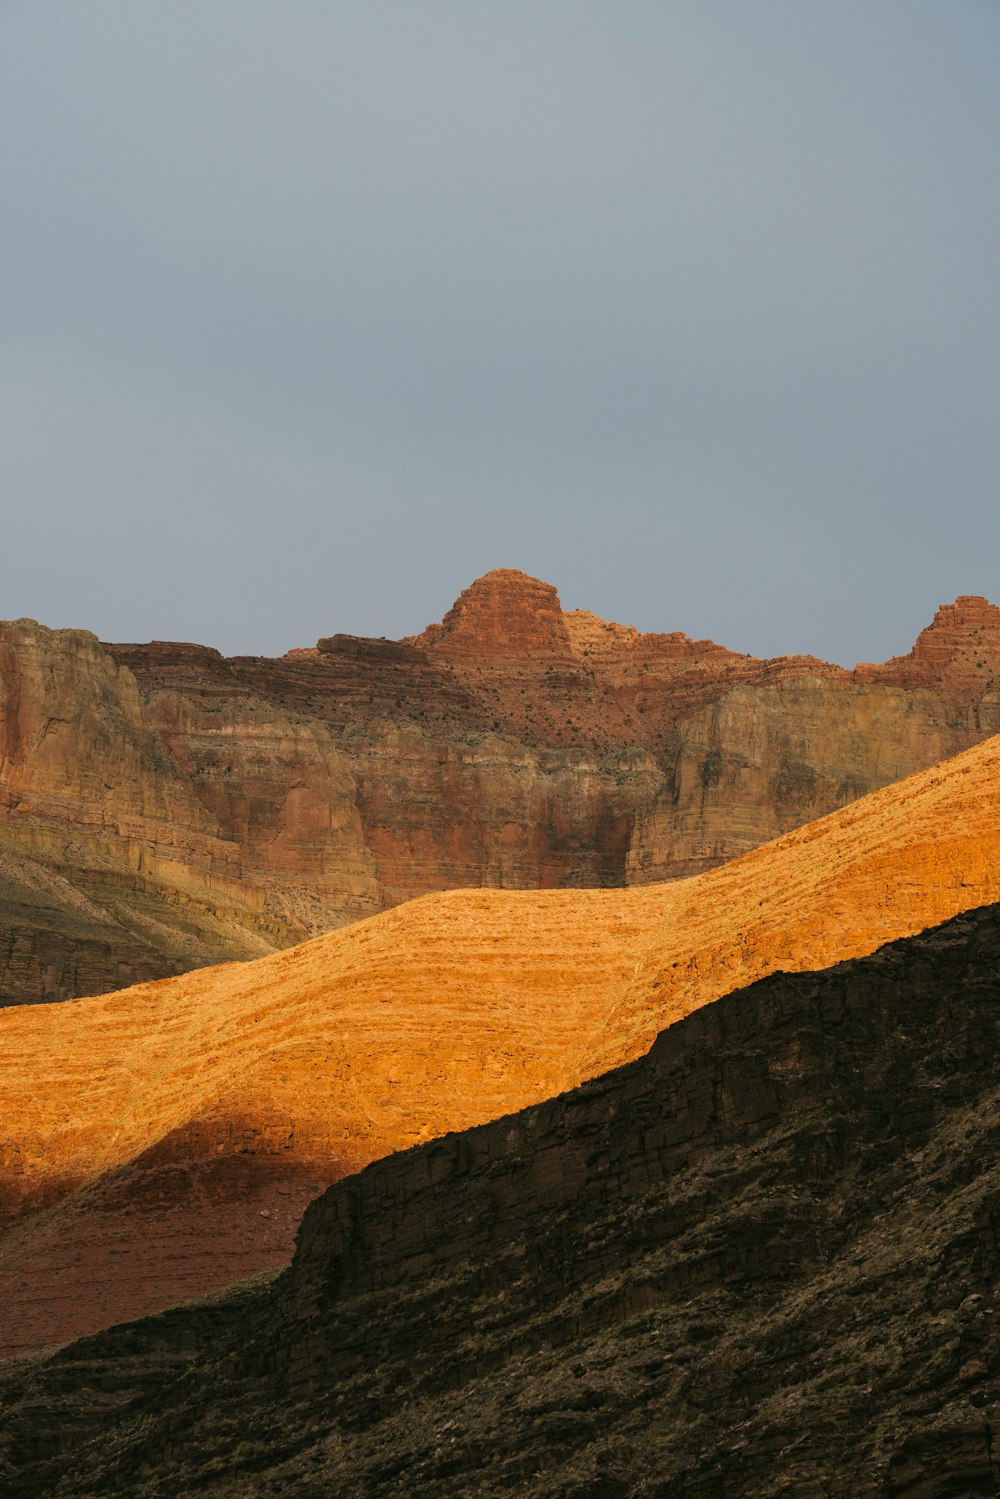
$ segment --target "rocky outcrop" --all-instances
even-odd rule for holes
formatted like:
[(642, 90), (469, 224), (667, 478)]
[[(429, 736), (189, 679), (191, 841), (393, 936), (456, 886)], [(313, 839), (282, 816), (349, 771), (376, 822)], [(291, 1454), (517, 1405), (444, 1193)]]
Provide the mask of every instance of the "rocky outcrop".
[(430, 625), (422, 634), (409, 639), (413, 646), (431, 650), (438, 655), (477, 660), (532, 658), (546, 660), (570, 660), (573, 656), (568, 629), (555, 587), (512, 569), (493, 570), (464, 591), (440, 624)]
[(859, 955), (1000, 895), (999, 738), (712, 871), (668, 884), (616, 891), (456, 891), (424, 898), (285, 952), (71, 1004), (8, 1009), (0, 1017), (0, 1352), (9, 1354), (97, 1329), (288, 1261), (297, 1215), (321, 1187), (385, 1155), (540, 1101), (646, 1051), (659, 1031), (729, 991), (778, 970), (797, 971)]
[[(849, 671), (802, 656), (763, 662), (681, 634), (647, 634), (560, 606), (554, 587), (509, 569), (476, 580), (439, 624), (401, 643), (334, 634), (280, 659), (224, 658), (206, 647), (168, 643), (103, 646), (83, 631), (50, 631), (27, 620), (0, 626), (0, 854), (35, 872), (50, 893), (34, 916), (0, 869), (0, 999), (60, 999), (291, 944), (429, 892), (464, 886), (543, 888), (615, 887), (701, 872), (913, 771), (957, 753), (1000, 729), (1000, 612), (983, 600), (963, 599), (941, 610), (907, 658)], [(87, 902), (87, 930), (80, 929), (78, 898)]]
[(770, 1499), (790, 1493), (842, 1499), (929, 1499), (994, 1494), (1000, 1481), (996, 1436), (1000, 1427), (999, 1170), (1000, 911), (994, 906), (824, 973), (778, 974), (700, 1010), (661, 1035), (646, 1057), (530, 1110), (392, 1157), (335, 1186), (306, 1212), (290, 1271), (214, 1303), (178, 1310), (10, 1367), (0, 1383), (0, 1472), (12, 1496), (297, 1494), (615, 1496), (619, 1499)]
[(1000, 611), (982, 596), (960, 596), (954, 604), (941, 605), (930, 626), (921, 632), (911, 652), (880, 665), (858, 664), (855, 674), (858, 680), (944, 690), (955, 702), (977, 701), (996, 692), (1000, 685), (1000, 653), (997, 648)]

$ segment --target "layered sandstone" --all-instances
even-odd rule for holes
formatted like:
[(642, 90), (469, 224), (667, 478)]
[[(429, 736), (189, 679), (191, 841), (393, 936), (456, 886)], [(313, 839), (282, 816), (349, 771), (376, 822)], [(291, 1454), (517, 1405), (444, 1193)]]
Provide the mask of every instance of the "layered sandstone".
[(992, 906), (828, 971), (775, 975), (704, 1008), (661, 1034), (648, 1055), (555, 1100), (379, 1162), (331, 1189), (307, 1211), (288, 1273), (0, 1370), (0, 1483), (20, 1499), (99, 1496), (338, 1494), (620, 1499), (762, 1499), (823, 1494), (831, 1499), (985, 1499), (999, 1488), (1000, 1178), (995, 1143), (1000, 1121), (1000, 908)]
[(1, 1203), (9, 1227), (0, 1247), (0, 1297), (6, 1351), (96, 1328), (284, 1261), (300, 1209), (319, 1187), (384, 1155), (532, 1104), (645, 1051), (659, 1030), (730, 990), (779, 969), (792, 971), (849, 958), (1000, 896), (1000, 737), (705, 875), (661, 885), (616, 891), (454, 892), (425, 898), (285, 952), (70, 1004), (16, 1008), (0, 1013)]
[(411, 638), (409, 643), (418, 648), (431, 649), (435, 654), (463, 659), (523, 658), (568, 659), (574, 654), (561, 604), (554, 586), (507, 568), (491, 571), (464, 591), (440, 624), (431, 625), (420, 635)]
[(850, 672), (803, 656), (760, 661), (681, 634), (647, 634), (560, 606), (554, 587), (507, 569), (477, 579), (440, 623), (401, 643), (334, 635), (279, 659), (225, 658), (205, 647), (172, 643), (104, 646), (82, 631), (50, 631), (27, 620), (0, 626), (0, 857), (0, 992), (0, 1001), (49, 1000), (96, 992), (226, 958), (259, 956), (429, 892), (454, 888), (613, 888), (700, 872), (967, 747), (1000, 728), (1000, 611), (979, 598), (942, 608), (907, 658)]
[[(943, 608), (915, 647), (914, 662), (846, 670), (800, 655), (764, 662), (682, 634), (645, 634), (580, 611), (563, 612), (554, 588), (512, 570), (496, 570), (467, 588), (442, 622), (401, 643), (336, 636), (279, 661), (228, 662), (231, 699), (250, 693), (301, 718), (322, 719), (354, 776), (358, 847), (368, 856), (371, 884), (342, 914), (348, 918), (433, 890), (465, 885), (537, 888), (641, 883), (704, 870), (914, 771), (925, 768), (1000, 730), (1000, 610), (978, 599)], [(169, 646), (113, 650), (135, 673), (148, 716), (215, 815), (225, 817), (219, 758), (206, 755), (206, 741), (169, 721), (170, 698), (199, 703), (205, 680)], [(355, 866), (344, 872), (346, 845), (323, 854), (330, 880), (360, 894)], [(260, 819), (273, 830), (282, 790), (257, 781), (251, 788)]]
[(121, 668), (93, 636), (81, 631), (51, 631), (25, 619), (0, 626), (0, 1000), (56, 999), (191, 967), (219, 957), (251, 957), (270, 950), (280, 927), (265, 917), (265, 892), (248, 876), (232, 843), (222, 838), (179, 768), (146, 720), (133, 674)]

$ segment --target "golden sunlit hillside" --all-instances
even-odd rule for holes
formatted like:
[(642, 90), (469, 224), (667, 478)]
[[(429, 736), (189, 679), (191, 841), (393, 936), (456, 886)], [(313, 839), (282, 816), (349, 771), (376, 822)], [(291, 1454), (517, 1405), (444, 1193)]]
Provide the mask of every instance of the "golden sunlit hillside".
[(619, 891), (459, 892), (430, 896), (286, 952), (60, 1005), (13, 1008), (0, 1013), (1, 1204), (8, 1230), (0, 1245), (0, 1344), (8, 1351), (63, 1338), (158, 1308), (287, 1260), (302, 1205), (324, 1185), (382, 1155), (522, 1107), (642, 1053), (658, 1031), (691, 1010), (770, 971), (826, 966), (1000, 897), (1000, 834), (994, 803), (1000, 779), (1000, 739), (996, 738), (707, 874), (671, 884)]

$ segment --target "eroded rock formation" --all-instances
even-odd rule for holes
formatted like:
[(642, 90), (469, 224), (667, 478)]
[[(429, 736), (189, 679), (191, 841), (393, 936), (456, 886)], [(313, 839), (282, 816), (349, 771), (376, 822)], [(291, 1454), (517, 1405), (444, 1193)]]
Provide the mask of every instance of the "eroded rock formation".
[(780, 969), (792, 972), (858, 955), (1000, 895), (1000, 737), (715, 870), (664, 885), (613, 891), (451, 892), (428, 897), (281, 953), (64, 1005), (20, 1007), (0, 1012), (0, 1349), (9, 1353), (98, 1328), (287, 1261), (300, 1210), (321, 1187), (379, 1157), (534, 1103), (645, 1052), (659, 1031), (726, 992)]
[[(468, 588), (441, 623), (402, 643), (335, 635), (276, 660), (224, 657), (205, 647), (168, 643), (104, 646), (82, 631), (49, 631), (27, 620), (0, 626), (0, 1000), (63, 999), (230, 957), (258, 956), (423, 894), (450, 888), (608, 888), (699, 872), (983, 739), (1000, 727), (1000, 610), (977, 598), (942, 608), (909, 657), (849, 672), (803, 656), (762, 662), (680, 634), (647, 634), (560, 607), (554, 587), (503, 569)], [(4, 853), (44, 896), (37, 911), (18, 878), (4, 879)]]
[(703, 1008), (662, 1034), (646, 1057), (530, 1110), (389, 1158), (334, 1187), (306, 1212), (293, 1265), (280, 1279), (75, 1343), (48, 1358), (18, 1361), (0, 1376), (0, 1478), (16, 1496), (300, 1494), (600, 1496), (604, 1499), (773, 1499), (790, 1494), (846, 1499), (953, 1499), (997, 1493), (1000, 1419), (1000, 1171), (994, 1142), (1000, 1125), (1000, 911), (994, 906), (823, 973), (778, 974)]

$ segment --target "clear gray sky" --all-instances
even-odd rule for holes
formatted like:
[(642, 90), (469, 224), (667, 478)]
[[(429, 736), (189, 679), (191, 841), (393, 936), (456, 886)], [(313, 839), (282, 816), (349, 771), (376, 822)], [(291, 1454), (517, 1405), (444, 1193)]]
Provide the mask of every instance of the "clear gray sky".
[(398, 636), (441, 616), (461, 587), (492, 566), (516, 566), (558, 584), (563, 602), (648, 629), (679, 629), (762, 655), (805, 650), (848, 664), (905, 650), (938, 603), (965, 591), (1000, 598), (1000, 5), (992, 0), (226, 0), (0, 0), (0, 416), (3, 457), (0, 614), (91, 628), (107, 639), (192, 638), (235, 652), (277, 653), (337, 630)]

